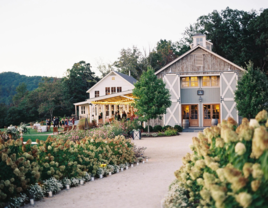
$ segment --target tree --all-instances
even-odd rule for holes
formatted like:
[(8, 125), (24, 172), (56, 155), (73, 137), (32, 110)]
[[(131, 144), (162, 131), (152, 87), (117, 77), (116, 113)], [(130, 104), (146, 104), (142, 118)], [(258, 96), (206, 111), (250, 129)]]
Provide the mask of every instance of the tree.
[(189, 45), (187, 45), (181, 42), (173, 43), (171, 41), (163, 40), (161, 39), (157, 44), (156, 48), (150, 53), (148, 58), (151, 65), (154, 69), (156, 71), (157, 71), (166, 65), (174, 60), (178, 57), (186, 52), (191, 49), (190, 48)]
[[(158, 117), (161, 117), (161, 115), (166, 113), (166, 109), (171, 106), (170, 95), (168, 89), (165, 88), (165, 85), (162, 79), (158, 79), (156, 75), (154, 74), (154, 70), (150, 67), (148, 67), (148, 70), (144, 72), (143, 73), (140, 78), (139, 81), (134, 84), (135, 88), (133, 90), (133, 94), (136, 98), (135, 99), (134, 107), (138, 110), (137, 114), (139, 117), (141, 121), (148, 121), (148, 126), (150, 125), (150, 120), (148, 119), (154, 119)], [(149, 132), (149, 128), (148, 127), (148, 132)]]
[(239, 113), (239, 115), (248, 118), (254, 118), (257, 114), (259, 112), (264, 109), (268, 112), (268, 79), (263, 72), (258, 69), (253, 70), (253, 64), (254, 63), (250, 62), (247, 67), (248, 67), (248, 72), (247, 72), (243, 75), (242, 79), (238, 81), (238, 86), (236, 91), (235, 92), (235, 100), (237, 105), (237, 109)]
[(82, 101), (88, 99), (88, 96), (86, 92), (89, 89), (95, 84), (99, 81), (99, 79), (95, 74), (95, 73), (91, 71), (91, 67), (89, 63), (86, 63), (85, 61), (81, 61), (79, 62), (74, 64), (72, 68), (67, 70), (67, 74), (65, 78), (64, 76), (63, 82), (64, 94), (65, 98), (64, 99), (66, 103), (66, 112), (69, 113), (73, 112), (74, 108), (73, 103)]
[(131, 50), (131, 48), (126, 49), (122, 49), (120, 53), (121, 56), (119, 57), (117, 61), (115, 61), (113, 65), (117, 68), (119, 72), (129, 75), (129, 71), (133, 77), (137, 79), (139, 79), (139, 78), (144, 71), (146, 71), (146, 70), (149, 65), (146, 55), (146, 54), (143, 55), (142, 53), (137, 47), (133, 46)]
[(27, 91), (27, 86), (24, 82), (22, 83), (16, 88), (16, 92), (18, 92), (13, 96), (12, 100), (13, 99), (14, 106), (15, 105), (17, 105), (22, 98), (26, 95)]
[(40, 104), (39, 105), (38, 110), (39, 114), (50, 115), (51, 121), (52, 119), (54, 110), (57, 108), (62, 107), (64, 107), (64, 95), (62, 85), (60, 80), (56, 78), (52, 79), (46, 78), (43, 83), (41, 83), (38, 89), (39, 99)]
[(107, 65), (103, 63), (99, 63), (97, 67), (97, 68), (101, 74), (101, 78), (102, 78), (104, 77), (112, 71), (114, 71), (113, 65), (111, 64), (107, 64)]

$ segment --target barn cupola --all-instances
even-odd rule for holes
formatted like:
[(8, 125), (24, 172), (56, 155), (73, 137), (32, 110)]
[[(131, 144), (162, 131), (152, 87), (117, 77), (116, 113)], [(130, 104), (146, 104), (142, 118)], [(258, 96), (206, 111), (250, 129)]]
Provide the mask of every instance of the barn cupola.
[(199, 45), (209, 50), (212, 50), (213, 43), (210, 43), (212, 42), (206, 40), (206, 35), (200, 33), (192, 36), (193, 38), (193, 43), (189, 46), (192, 48), (193, 48)]

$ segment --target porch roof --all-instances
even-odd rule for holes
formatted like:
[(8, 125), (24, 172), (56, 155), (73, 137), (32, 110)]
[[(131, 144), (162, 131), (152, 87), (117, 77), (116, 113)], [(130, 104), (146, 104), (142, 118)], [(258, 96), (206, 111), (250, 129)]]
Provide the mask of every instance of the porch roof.
[(75, 103), (73, 104), (76, 105), (81, 105), (88, 104), (92, 103), (92, 104), (113, 105), (127, 104), (134, 103), (134, 97), (132, 93), (132, 90), (127, 90), (129, 91), (126, 91), (118, 93), (107, 95), (102, 96), (89, 99), (83, 102)]

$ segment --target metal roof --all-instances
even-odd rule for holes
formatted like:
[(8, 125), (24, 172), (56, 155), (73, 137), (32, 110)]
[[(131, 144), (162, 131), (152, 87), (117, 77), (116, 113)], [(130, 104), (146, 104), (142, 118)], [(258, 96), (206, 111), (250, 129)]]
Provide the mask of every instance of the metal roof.
[(136, 79), (131, 76), (129, 76), (125, 74), (115, 71), (113, 71), (129, 82), (134, 85), (137, 81)]

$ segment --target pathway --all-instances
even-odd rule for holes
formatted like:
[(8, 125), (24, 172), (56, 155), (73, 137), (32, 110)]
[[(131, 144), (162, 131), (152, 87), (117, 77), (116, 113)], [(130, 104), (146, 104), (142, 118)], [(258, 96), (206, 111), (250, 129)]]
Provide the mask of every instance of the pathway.
[[(160, 208), (160, 201), (168, 191), (168, 187), (175, 178), (174, 173), (182, 164), (181, 159), (186, 153), (190, 151), (189, 146), (192, 142), (191, 138), (198, 133), (181, 133), (181, 136), (171, 137), (161, 137), (145, 138), (142, 140), (135, 140), (134, 143), (138, 146), (143, 146), (148, 147), (144, 154), (149, 157), (150, 157), (149, 162), (129, 169), (123, 172), (101, 179), (96, 180), (93, 182), (89, 182), (82, 186), (72, 188), (68, 191), (64, 190), (52, 198), (46, 198), (40, 202), (36, 202), (35, 207), (42, 208), (53, 207), (70, 208), (76, 207), (83, 208)], [(30, 204), (25, 207), (30, 207)]]

